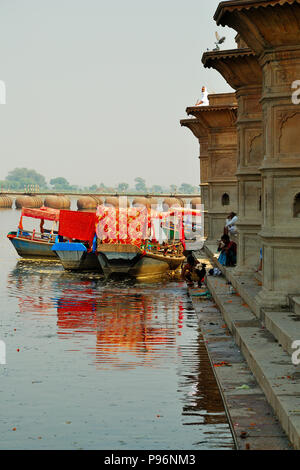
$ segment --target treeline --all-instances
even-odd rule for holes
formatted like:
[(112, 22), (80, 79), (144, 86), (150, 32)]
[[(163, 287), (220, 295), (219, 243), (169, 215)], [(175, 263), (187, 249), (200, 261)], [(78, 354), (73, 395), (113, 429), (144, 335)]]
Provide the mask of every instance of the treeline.
[(161, 194), (166, 193), (199, 194), (199, 187), (187, 183), (183, 183), (179, 186), (174, 185), (166, 186), (157, 185), (147, 186), (146, 181), (140, 177), (135, 178), (133, 188), (127, 182), (122, 182), (114, 187), (107, 186), (103, 183), (95, 184), (87, 187), (83, 187), (76, 185), (72, 185), (63, 177), (57, 177), (53, 178), (47, 183), (46, 178), (42, 175), (33, 170), (25, 168), (16, 168), (8, 173), (5, 180), (0, 181), (1, 190), (30, 191), (34, 192), (38, 189), (40, 191), (70, 192), (99, 193), (110, 193), (114, 194), (131, 193), (144, 194), (148, 193)]

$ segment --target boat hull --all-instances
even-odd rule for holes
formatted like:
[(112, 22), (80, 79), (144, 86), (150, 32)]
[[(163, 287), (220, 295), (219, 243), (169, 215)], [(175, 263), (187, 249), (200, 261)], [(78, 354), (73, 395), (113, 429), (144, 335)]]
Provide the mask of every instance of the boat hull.
[(120, 250), (120, 245), (108, 245), (108, 246), (98, 249), (98, 259), (104, 274), (106, 277), (110, 277), (114, 275), (118, 275), (132, 277), (139, 279), (164, 276), (173, 271), (175, 271), (180, 268), (185, 258), (183, 257), (171, 257), (149, 253), (143, 253), (139, 248), (130, 246), (122, 246)]
[(92, 252), (88, 253), (85, 246), (79, 243), (56, 243), (53, 247), (53, 252), (55, 252), (60, 260), (65, 270), (76, 271), (86, 271), (101, 272), (101, 267), (99, 263), (98, 258), (96, 254)]
[(57, 260), (57, 256), (52, 250), (53, 242), (42, 241), (19, 237), (17, 236), (16, 232), (12, 232), (8, 234), (8, 237), (17, 252), (20, 257), (31, 259), (44, 259)]
[(142, 255), (139, 253), (122, 253), (114, 252), (108, 253), (98, 252), (98, 259), (102, 269), (105, 276), (108, 277), (114, 274), (123, 275), (130, 275), (131, 271), (134, 267), (140, 260)]

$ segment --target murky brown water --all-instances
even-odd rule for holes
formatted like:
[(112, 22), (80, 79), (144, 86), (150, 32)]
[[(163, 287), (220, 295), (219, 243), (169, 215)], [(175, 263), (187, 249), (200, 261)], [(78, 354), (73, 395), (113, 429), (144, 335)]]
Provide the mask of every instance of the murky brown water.
[(233, 448), (233, 441), (220, 396), (207, 356), (205, 347), (193, 308), (187, 295), (186, 286), (180, 282), (145, 284), (104, 282), (99, 275), (66, 273), (58, 263), (20, 261), (5, 234), (16, 227), (19, 211), (3, 209), (0, 213), (0, 254), (1, 258), (0, 285), (0, 339), (7, 343), (7, 366), (0, 365), (0, 449), (143, 449), (188, 450)]

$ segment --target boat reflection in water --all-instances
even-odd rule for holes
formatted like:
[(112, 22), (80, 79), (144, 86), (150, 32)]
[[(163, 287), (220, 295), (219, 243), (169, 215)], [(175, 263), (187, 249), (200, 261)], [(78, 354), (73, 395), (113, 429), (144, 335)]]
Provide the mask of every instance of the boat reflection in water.
[[(58, 301), (58, 332), (61, 338), (67, 339), (69, 335), (95, 334), (95, 347), (89, 347), (89, 354), (94, 357), (94, 363), (98, 369), (106, 371), (115, 369), (130, 373), (142, 369), (164, 370), (167, 375), (174, 369), (177, 376), (177, 388), (176, 392), (179, 396), (182, 409), (181, 414), (181, 425), (185, 426), (204, 427), (201, 437), (197, 442), (196, 435), (194, 445), (213, 447), (218, 445), (221, 435), (223, 440), (222, 447), (228, 448), (233, 445), (223, 404), (207, 354), (205, 345), (192, 305), (188, 300), (181, 297), (168, 283), (165, 292), (152, 286), (114, 286), (114, 290), (104, 285), (97, 300), (87, 284), (85, 298), (76, 302), (76, 290), (69, 292)], [(155, 383), (153, 393), (159, 393), (161, 384)], [(169, 388), (166, 399), (174, 396), (174, 390)], [(145, 378), (145, 386), (149, 385), (150, 372)], [(162, 398), (165, 391), (161, 390)]]
[[(40, 416), (51, 424), (51, 441), (54, 447), (73, 448), (74, 438), (84, 448), (119, 449), (122, 441), (125, 449), (231, 449), (233, 442), (220, 394), (211, 368), (195, 313), (186, 293), (186, 286), (179, 282), (139, 284), (134, 281), (106, 282), (99, 275), (67, 273), (56, 263), (43, 264), (19, 262), (8, 276), (7, 290), (13, 306), (12, 318), (22, 347), (15, 360), (16, 373), (7, 378), (11, 387), (17, 388), (20, 380), (26, 383), (28, 400), (22, 408), (18, 408), (22, 393), (10, 397), (10, 411), (16, 407), (24, 430), (17, 443), (25, 448), (30, 444), (25, 424), (34, 417), (37, 428), (41, 427)], [(62, 429), (62, 422), (72, 422), (69, 433)], [(32, 409), (32, 397), (40, 406)], [(10, 434), (5, 433), (7, 439), (11, 439)]]
[[(76, 300), (76, 290), (67, 292), (65, 297), (60, 299), (57, 304), (59, 334), (64, 336), (67, 332), (96, 334), (95, 347), (90, 352), (95, 355), (95, 361), (97, 365), (105, 368), (109, 365), (124, 368), (133, 368), (139, 365), (152, 366), (154, 361), (159, 359), (162, 354), (162, 350), (176, 344), (177, 317), (173, 314), (171, 320), (168, 314), (163, 326), (155, 312), (151, 294), (141, 293), (135, 288), (118, 288), (114, 290), (103, 288), (99, 299), (93, 298), (91, 289), (87, 287), (85, 295), (86, 298), (82, 298), (82, 290), (80, 300)], [(161, 306), (164, 311), (171, 309), (170, 300), (167, 296), (161, 302)]]

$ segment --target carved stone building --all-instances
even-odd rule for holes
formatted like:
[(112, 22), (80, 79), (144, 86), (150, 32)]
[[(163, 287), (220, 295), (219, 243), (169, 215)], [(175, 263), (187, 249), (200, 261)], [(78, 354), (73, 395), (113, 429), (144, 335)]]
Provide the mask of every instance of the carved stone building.
[(238, 102), (237, 128), (238, 134), (237, 176), (238, 184), (238, 212), (239, 220), (237, 225), (239, 233), (238, 271), (243, 272), (258, 267), (261, 243), (258, 234), (261, 229), (262, 199), (260, 169), (263, 154), (262, 147), (262, 111), (260, 102), (262, 83), (262, 72), (256, 56), (249, 48), (240, 48), (235, 50), (213, 52), (205, 53), (202, 60), (205, 67), (211, 67), (219, 71), (231, 87), (235, 89)]
[(258, 299), (261, 306), (272, 307), (288, 303), (288, 294), (300, 294), (299, 272), (300, 260), (300, 232), (299, 211), (300, 189), (300, 106), (295, 104), (292, 99), (293, 87), (300, 76), (300, 4), (298, 0), (240, 1), (235, 0), (220, 3), (215, 15), (216, 24), (232, 27), (255, 54), (262, 71), (262, 96), (261, 101), (263, 116), (263, 156), (260, 168), (262, 180), (262, 228), (260, 232), (261, 244), (263, 248), (263, 287)]
[[(294, 360), (294, 345), (300, 338), (299, 314), (300, 310), (300, 117), (300, 0), (232, 0), (220, 2), (215, 15), (216, 24), (231, 27), (238, 33), (236, 40), (238, 49), (205, 53), (202, 60), (205, 67), (216, 69), (234, 90), (237, 101), (237, 118), (235, 123), (238, 137), (238, 146), (236, 163), (238, 228), (238, 263), (236, 268), (222, 266), (216, 255), (216, 244), (208, 239), (204, 249), (210, 261), (222, 271), (223, 280), (231, 283), (237, 295), (234, 301), (228, 300), (226, 287), (221, 289), (219, 279), (207, 276), (207, 285), (222, 313), (227, 325), (295, 449), (300, 449), (299, 391), (300, 387), (299, 365)], [(213, 115), (209, 108), (214, 108), (213, 97), (208, 110), (192, 108), (188, 110), (202, 125), (208, 129), (208, 175), (207, 184), (214, 196), (218, 194), (215, 180), (223, 178), (222, 168), (214, 167), (215, 154), (213, 140), (219, 136), (224, 143), (227, 126), (215, 113), (214, 122), (204, 117)], [(214, 239), (220, 228), (214, 214), (212, 201), (208, 200), (209, 236)], [(263, 254), (263, 267), (261, 275), (257, 272), (260, 248)], [(217, 155), (226, 155), (227, 149), (220, 144)], [(191, 129), (190, 120), (186, 120), (183, 124)], [(226, 187), (226, 177), (222, 184)]]
[(199, 140), (200, 144), (201, 192), (203, 202), (206, 215), (205, 219), (206, 223), (206, 234), (208, 238), (214, 240), (220, 238), (223, 232), (226, 218), (231, 211), (237, 211), (237, 181), (236, 177), (237, 147), (237, 130), (236, 126), (237, 108), (236, 98), (234, 93), (228, 93), (224, 94), (215, 94), (209, 96), (210, 106), (198, 106), (186, 108), (187, 114), (197, 118), (180, 121), (182, 125), (189, 128)]
[(200, 177), (201, 199), (204, 206), (204, 236), (208, 239), (208, 214), (207, 210), (208, 204), (209, 187), (208, 180), (208, 161), (209, 157), (208, 152), (208, 132), (206, 127), (204, 127), (200, 120), (196, 119), (185, 119), (181, 121), (181, 125), (190, 129), (197, 139), (198, 139), (200, 147)]

